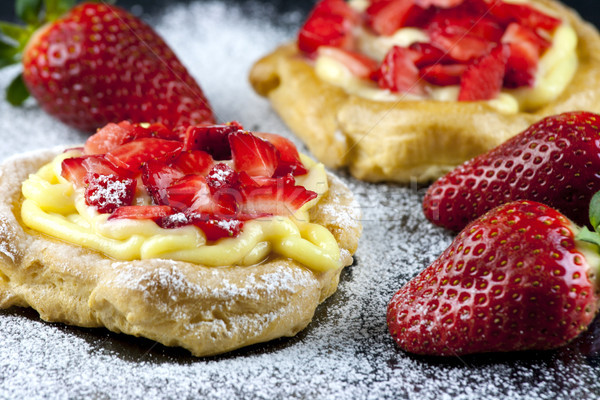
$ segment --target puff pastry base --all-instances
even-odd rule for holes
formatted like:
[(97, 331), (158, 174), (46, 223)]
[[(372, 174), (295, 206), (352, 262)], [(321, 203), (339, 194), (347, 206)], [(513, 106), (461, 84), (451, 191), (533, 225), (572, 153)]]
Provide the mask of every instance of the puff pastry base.
[(579, 67), (568, 88), (554, 102), (532, 113), (502, 114), (483, 102), (447, 102), (423, 101), (378, 102), (348, 94), (342, 89), (320, 80), (309, 63), (305, 61), (294, 43), (283, 45), (257, 62), (251, 70), (249, 79), (256, 92), (268, 98), (285, 123), (305, 142), (314, 156), (330, 168), (347, 167), (356, 178), (369, 181), (395, 181), (399, 182), (426, 181), (439, 177), (459, 164), (498, 145), (545, 116), (573, 110), (587, 110), (600, 113), (600, 35), (592, 25), (584, 21), (572, 10), (553, 0), (531, 0), (555, 11), (569, 22), (578, 35), (578, 47)]
[[(160, 259), (129, 261), (113, 260), (99, 253), (46, 236), (24, 227), (20, 220), (21, 182), (54, 157), (58, 151), (42, 151), (7, 160), (0, 168), (0, 309), (15, 306), (31, 307), (38, 311), (41, 319), (86, 327), (105, 327), (113, 331), (149, 338), (168, 346), (182, 346), (196, 356), (208, 356), (284, 336), (293, 336), (310, 322), (318, 304), (336, 291), (341, 269), (318, 274), (290, 259), (274, 256), (262, 264), (249, 267), (231, 267), (211, 268), (183, 262)], [(330, 191), (312, 211), (311, 219), (331, 230), (340, 246), (343, 266), (351, 265), (361, 230), (358, 207), (347, 187), (335, 177), (329, 176)]]

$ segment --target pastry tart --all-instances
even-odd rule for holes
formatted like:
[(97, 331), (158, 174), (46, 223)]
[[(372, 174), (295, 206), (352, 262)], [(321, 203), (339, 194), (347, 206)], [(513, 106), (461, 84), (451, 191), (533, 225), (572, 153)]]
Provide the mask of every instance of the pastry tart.
[(182, 346), (198, 357), (212, 355), (299, 332), (310, 322), (316, 307), (336, 290), (342, 268), (351, 264), (361, 230), (360, 212), (348, 188), (319, 164), (298, 153), (292, 142), (278, 135), (246, 132), (238, 123), (210, 126), (194, 126), (174, 132), (161, 125), (121, 123), (104, 126), (80, 148), (46, 150), (9, 159), (0, 168), (0, 307), (22, 306), (35, 308), (44, 320), (88, 327), (105, 327), (113, 331), (149, 338), (168, 346)]
[(328, 167), (347, 167), (356, 178), (371, 181), (428, 181), (441, 175), (460, 163), (496, 146), (545, 116), (572, 110), (600, 111), (600, 36), (594, 27), (580, 18), (574, 11), (554, 0), (385, 0), (361, 1), (323, 0), (317, 4), (302, 28), (296, 41), (283, 45), (257, 62), (251, 70), (249, 80), (256, 91), (269, 99), (273, 107), (316, 157)]

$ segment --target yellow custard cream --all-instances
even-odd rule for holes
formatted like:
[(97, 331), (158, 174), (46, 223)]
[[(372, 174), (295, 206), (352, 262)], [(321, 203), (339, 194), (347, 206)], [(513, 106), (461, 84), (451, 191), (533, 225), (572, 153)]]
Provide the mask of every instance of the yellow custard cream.
[[(24, 224), (35, 230), (71, 243), (101, 252), (116, 259), (123, 260), (162, 258), (190, 262), (207, 266), (252, 265), (263, 261), (273, 252), (293, 259), (316, 271), (324, 271), (341, 267), (340, 250), (334, 237), (327, 229), (309, 221), (309, 211), (328, 190), (327, 175), (323, 165), (301, 155), (302, 161), (309, 171), (306, 175), (296, 177), (297, 184), (317, 193), (318, 197), (307, 203), (291, 217), (276, 216), (247, 221), (241, 233), (236, 238), (227, 238), (208, 244), (202, 231), (193, 225), (172, 229), (163, 229), (150, 220), (113, 219), (108, 221), (109, 214), (98, 213), (96, 209), (85, 204), (83, 189), (77, 189), (68, 181), (61, 176), (61, 163), (65, 158), (79, 156), (78, 151), (70, 151), (59, 155), (51, 162), (29, 177), (22, 185), (22, 191), (25, 198), (20, 211)], [(135, 205), (150, 204), (149, 197), (138, 190)]]
[[(578, 65), (577, 52), (577, 35), (571, 26), (563, 22), (553, 34), (551, 47), (543, 54), (539, 61), (535, 85), (531, 88), (504, 89), (496, 99), (487, 101), (490, 106), (503, 113), (509, 114), (521, 111), (530, 111), (543, 106), (556, 99), (568, 85), (574, 75)], [(344, 88), (348, 93), (376, 101), (407, 101), (414, 100), (457, 101), (459, 90), (458, 86), (439, 87), (434, 85), (428, 85), (428, 97), (407, 93), (393, 93), (388, 90), (380, 89), (374, 82), (356, 77), (341, 63), (329, 56), (319, 55), (315, 62), (315, 70), (320, 79), (329, 83)], [(359, 27), (358, 40), (360, 51), (380, 62), (394, 45), (407, 46), (415, 42), (428, 42), (429, 40), (425, 32), (415, 28), (403, 28), (390, 36), (377, 36)]]

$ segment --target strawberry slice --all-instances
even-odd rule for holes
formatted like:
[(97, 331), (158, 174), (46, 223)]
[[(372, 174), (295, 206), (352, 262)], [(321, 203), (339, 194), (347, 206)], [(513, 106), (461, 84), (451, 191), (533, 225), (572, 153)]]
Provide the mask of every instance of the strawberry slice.
[(215, 241), (223, 238), (236, 237), (242, 230), (244, 223), (243, 221), (235, 218), (223, 217), (216, 217), (211, 215), (196, 213), (190, 213), (188, 216), (188, 223), (192, 223), (203, 231), (208, 241)]
[(156, 205), (169, 205), (167, 189), (176, 181), (184, 177), (185, 174), (176, 168), (169, 166), (159, 161), (150, 161), (142, 166), (142, 181), (148, 192)]
[(240, 171), (244, 171), (251, 176), (255, 176), (272, 177), (278, 166), (279, 153), (273, 144), (250, 133), (237, 132), (229, 135), (229, 141), (232, 151), (232, 156), (235, 170)]
[(446, 52), (435, 46), (429, 43), (415, 42), (410, 45), (408, 49), (412, 52), (413, 62), (419, 68), (436, 64), (444, 64), (457, 62), (455, 61)]
[(136, 185), (137, 181), (132, 179), (123, 178), (113, 175), (100, 175), (94, 174), (88, 178), (88, 185), (85, 191), (85, 196), (86, 204), (93, 206), (101, 213), (111, 213), (121, 206), (131, 205), (135, 195)]
[(154, 160), (163, 160), (167, 161), (175, 157), (180, 153), (182, 146), (179, 142), (170, 140), (151, 138), (144, 138), (124, 144), (108, 152), (106, 155), (107, 160), (118, 167), (134, 173), (138, 172), (144, 163)]
[(494, 7), (490, 7), (490, 14), (499, 20), (506, 26), (512, 22), (516, 22), (533, 30), (541, 29), (550, 32), (554, 31), (554, 30), (563, 23), (559, 18), (554, 17), (538, 10), (526, 4), (522, 4), (498, 2)]
[(122, 206), (116, 209), (108, 219), (131, 219), (138, 220), (149, 219), (158, 222), (176, 212), (169, 206), (163, 205), (141, 206), (133, 206)]
[(321, 46), (318, 50), (318, 54), (332, 58), (342, 64), (356, 77), (364, 79), (369, 79), (379, 66), (378, 62), (360, 53), (330, 46)]
[(415, 55), (412, 51), (406, 48), (398, 46), (394, 46), (387, 54), (375, 76), (379, 87), (389, 90), (396, 93), (408, 92), (414, 94), (421, 95), (425, 93), (424, 85), (419, 76), (419, 71), (414, 62)]
[(207, 208), (201, 210), (203, 211), (211, 212), (213, 211), (212, 202), (210, 194), (210, 190), (206, 182), (205, 177), (198, 175), (188, 175), (178, 180), (166, 189), (168, 205), (169, 205), (178, 210), (185, 210), (189, 208), (200, 198), (197, 207), (206, 203)]
[(389, 36), (393, 34), (400, 28), (409, 26), (416, 27), (424, 27), (431, 14), (411, 0), (377, 0), (372, 2), (365, 11), (366, 23), (375, 33), (385, 36)]
[(278, 178), (276, 183), (270, 186), (252, 187), (248, 187), (243, 190), (244, 199), (240, 206), (240, 210), (243, 215), (248, 215), (254, 218), (267, 215), (291, 215), (307, 202), (317, 197), (316, 193), (308, 190), (301, 186), (296, 186), (292, 183), (288, 183), (284, 178)]
[(353, 48), (354, 40), (352, 34), (352, 29), (359, 21), (359, 16), (347, 3), (342, 0), (322, 0), (317, 4), (300, 30), (298, 36), (298, 46), (300, 50), (306, 53), (311, 54), (315, 53), (320, 46), (330, 46), (349, 49)]
[(84, 185), (86, 176), (88, 171), (83, 164), (84, 157), (74, 157), (72, 158), (68, 158), (62, 161), (61, 166), (61, 176), (63, 177), (72, 183), (80, 187)]
[(459, 101), (473, 101), (494, 99), (500, 93), (502, 86), (505, 73), (506, 65), (510, 51), (506, 45), (500, 45), (493, 49), (490, 54), (484, 56), (468, 66), (462, 77), (460, 90), (458, 98)]
[(210, 170), (214, 163), (214, 161), (211, 155), (204, 151), (198, 150), (190, 150), (186, 151), (182, 151), (181, 153), (170, 165), (185, 174), (196, 174), (205, 175)]
[(255, 133), (255, 135), (270, 142), (278, 151), (279, 157), (278, 166), (275, 172), (275, 176), (278, 177), (290, 174), (296, 176), (305, 175), (308, 171), (302, 163), (297, 149), (293, 142), (286, 138), (280, 135), (268, 133)]
[(222, 125), (198, 126), (191, 126), (186, 130), (183, 141), (183, 150), (199, 150), (204, 151), (211, 155), (216, 160), (227, 160), (231, 159), (231, 149), (229, 143), (228, 136), (232, 133), (244, 129), (237, 121)]
[(540, 55), (544, 50), (550, 46), (549, 42), (541, 37), (531, 29), (516, 23), (511, 23), (507, 28), (501, 40), (503, 43), (508, 43), (510, 50), (510, 54), (507, 62), (506, 73), (504, 80), (504, 86), (508, 88), (527, 87), (532, 87), (535, 83), (535, 77), (537, 70)]
[(238, 174), (231, 167), (226, 164), (222, 163), (218, 163), (210, 170), (206, 176), (206, 181), (212, 192), (213, 193), (221, 189), (230, 188), (235, 188), (238, 182)]
[(434, 65), (426, 66), (420, 70), (420, 76), (427, 81), (432, 84), (440, 86), (458, 85), (461, 81), (461, 78), (468, 66), (464, 64), (454, 64), (448, 65), (436, 64)]
[(123, 121), (117, 124), (110, 123), (101, 128), (93, 135), (87, 139), (84, 148), (84, 153), (90, 155), (107, 153), (121, 145), (127, 141), (135, 127), (129, 121)]
[(467, 0), (414, 0), (415, 4), (423, 8), (433, 7), (431, 6), (442, 8), (449, 8), (459, 6)]

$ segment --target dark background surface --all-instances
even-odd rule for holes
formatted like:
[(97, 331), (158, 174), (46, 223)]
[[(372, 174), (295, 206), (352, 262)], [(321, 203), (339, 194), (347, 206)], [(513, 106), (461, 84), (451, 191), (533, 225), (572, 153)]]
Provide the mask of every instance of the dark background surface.
[[(190, 3), (194, 1), (205, 1), (202, 0), (118, 0), (116, 4), (130, 10), (136, 15), (149, 16), (158, 14), (165, 5), (172, 4)], [(307, 13), (316, 1), (308, 0), (238, 0), (224, 0), (224, 2), (247, 3), (268, 3), (275, 7), (281, 11), (293, 11), (298, 10)], [(575, 9), (587, 20), (600, 27), (600, 0), (564, 0), (561, 2)], [(14, 20), (14, 0), (2, 0), (2, 5), (0, 11), (0, 20)]]

